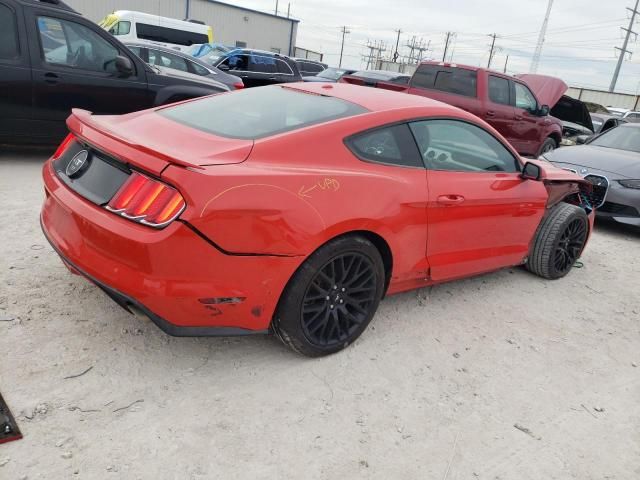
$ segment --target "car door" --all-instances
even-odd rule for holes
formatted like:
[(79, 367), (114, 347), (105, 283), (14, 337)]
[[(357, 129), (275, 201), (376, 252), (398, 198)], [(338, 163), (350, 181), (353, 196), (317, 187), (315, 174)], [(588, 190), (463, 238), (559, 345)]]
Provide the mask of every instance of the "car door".
[(438, 281), (452, 279), (484, 272), (519, 263), (527, 256), (530, 242), (540, 222), (545, 209), (547, 193), (543, 183), (520, 178), (520, 163), (512, 151), (491, 134), (479, 126), (461, 120), (444, 119), (413, 122), (411, 128), (427, 166), (429, 231), (426, 257), (431, 267), (431, 279)]
[(6, 2), (0, 1), (0, 136), (9, 139), (19, 136), (34, 136), (31, 120), (33, 114), (32, 103), (32, 94), (31, 71), (23, 22), (18, 21), (18, 12), (13, 4)]
[(240, 77), (246, 87), (262, 86), (261, 79), (255, 72), (251, 72), (249, 67), (250, 61), (250, 55), (244, 54), (234, 54), (223, 57), (215, 66), (223, 71)]
[[(116, 43), (111, 41), (109, 34), (81, 19), (65, 17), (63, 13), (54, 13), (32, 9), (26, 20), (33, 25), (33, 37), (30, 43), (34, 85), (33, 99), (38, 121), (45, 125), (49, 125), (58, 130), (58, 134), (63, 134), (66, 130), (64, 122), (72, 108), (81, 108), (100, 114), (117, 114), (126, 113), (150, 107), (153, 103), (147, 88), (145, 71), (142, 64)], [(133, 74), (123, 79), (116, 69), (116, 58), (119, 54), (128, 57), (136, 68)]]
[(379, 193), (389, 207), (389, 216), (384, 221), (393, 232), (388, 238), (394, 242), (391, 246), (393, 251), (402, 252), (394, 258), (392, 286), (390, 291), (395, 292), (423, 286), (427, 283), (429, 266), (426, 258), (427, 238), (427, 191), (426, 170), (412, 134), (406, 123), (382, 126), (352, 136), (345, 141), (348, 148), (361, 160), (370, 164), (363, 171), (375, 177), (395, 180), (396, 187)]
[(185, 72), (189, 72), (187, 60), (180, 56), (162, 51), (149, 47), (148, 49), (148, 64), (155, 65)]
[(511, 100), (511, 89), (509, 80), (500, 76), (488, 74), (488, 100), (485, 105), (485, 113), (483, 118), (506, 138), (517, 151), (519, 148), (519, 140), (515, 134), (513, 127), (515, 113)]
[(541, 138), (541, 131), (543, 119), (534, 113), (538, 111), (539, 107), (536, 97), (527, 86), (519, 82), (512, 81), (513, 87), (512, 94), (514, 109), (514, 120), (512, 125), (512, 129), (514, 133), (514, 145), (520, 154), (531, 155), (536, 155), (540, 146)]

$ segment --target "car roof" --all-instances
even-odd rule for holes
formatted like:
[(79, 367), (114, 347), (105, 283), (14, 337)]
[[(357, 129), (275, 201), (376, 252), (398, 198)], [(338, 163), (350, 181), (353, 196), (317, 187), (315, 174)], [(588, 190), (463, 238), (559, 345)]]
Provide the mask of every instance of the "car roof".
[(225, 53), (226, 55), (237, 54), (259, 54), (265, 56), (270, 56), (284, 59), (293, 60), (293, 58), (283, 54), (262, 50), (257, 49), (241, 48), (235, 48)]
[(37, 5), (43, 7), (50, 8), (58, 10), (63, 10), (67, 12), (79, 15), (81, 14), (75, 10), (63, 1), (59, 0), (18, 0), (20, 3), (28, 5)]
[(176, 49), (169, 48), (152, 43), (134, 42), (126, 41), (122, 43), (127, 46), (132, 46), (144, 48), (151, 48), (155, 49), (169, 53), (173, 53), (179, 56), (187, 58), (189, 60), (193, 60), (197, 57), (192, 57), (192, 56), (181, 51)]
[(392, 91), (390, 90), (367, 87), (345, 83), (303, 82), (285, 84), (285, 88), (291, 88), (310, 93), (338, 98), (361, 106), (372, 112), (377, 111), (386, 111), (406, 108), (427, 107), (434, 107), (460, 111), (457, 108), (425, 97)]

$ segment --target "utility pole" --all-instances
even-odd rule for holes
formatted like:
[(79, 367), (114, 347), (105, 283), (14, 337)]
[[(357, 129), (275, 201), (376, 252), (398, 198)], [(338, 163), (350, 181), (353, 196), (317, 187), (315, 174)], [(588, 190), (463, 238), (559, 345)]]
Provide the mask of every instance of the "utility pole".
[(399, 49), (399, 43), (401, 31), (399, 28), (396, 32), (397, 32), (397, 40), (395, 50), (393, 54), (393, 62), (396, 63), (399, 56), (398, 47)]
[(490, 68), (494, 52), (495, 47), (495, 43), (497, 35), (494, 32), (493, 34), (488, 36), (492, 37), (492, 42), (490, 48), (489, 58), (488, 60), (487, 69), (489, 69)]
[(633, 10), (627, 7), (627, 10), (631, 11), (631, 17), (628, 29), (622, 28), (626, 33), (625, 39), (622, 48), (615, 47), (620, 51), (619, 57), (609, 90), (609, 92), (613, 92), (615, 88), (620, 71), (624, 58), (627, 53), (631, 54), (631, 51), (627, 50), (628, 42), (632, 33), (637, 37), (637, 33), (632, 30), (635, 20), (636, 16), (639, 12), (638, 13), (638, 8), (640, 4), (640, 0), (636, 0), (635, 6)]
[(509, 55), (507, 55), (505, 61), (503, 73), (505, 73), (506, 75), (507, 70), (507, 66), (509, 58)]
[(444, 62), (446, 59), (447, 52), (449, 45), (450, 38), (452, 34), (452, 32), (448, 32), (447, 31), (446, 36), (444, 51), (442, 61)]
[(276, 0), (275, 15), (276, 16), (278, 16), (278, 0)]
[(539, 63), (545, 38), (550, 15), (554, 0), (549, 0), (546, 13), (539, 35), (538, 40), (530, 68), (530, 73), (536, 73), (538, 68)]
[(342, 32), (342, 39), (340, 55), (339, 64), (339, 68), (341, 68), (344, 47), (345, 35), (351, 32), (347, 29), (347, 26), (343, 26), (341, 30)]

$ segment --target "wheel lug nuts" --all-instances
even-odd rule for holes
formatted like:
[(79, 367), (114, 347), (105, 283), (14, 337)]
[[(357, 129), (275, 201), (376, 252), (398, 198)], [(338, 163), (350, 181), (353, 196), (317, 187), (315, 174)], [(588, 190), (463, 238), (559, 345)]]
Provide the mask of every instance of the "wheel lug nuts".
[(340, 304), (344, 303), (343, 299), (340, 299), (339, 303), (342, 303)]
[(327, 301), (331, 299), (329, 298), (331, 297), (327, 296), (325, 298)]
[(334, 305), (330, 305), (330, 309), (333, 309), (334, 307)]
[(334, 291), (335, 290), (338, 288), (335, 284), (333, 287)]
[(343, 292), (347, 291), (345, 290), (347, 289), (343, 287), (341, 290)]

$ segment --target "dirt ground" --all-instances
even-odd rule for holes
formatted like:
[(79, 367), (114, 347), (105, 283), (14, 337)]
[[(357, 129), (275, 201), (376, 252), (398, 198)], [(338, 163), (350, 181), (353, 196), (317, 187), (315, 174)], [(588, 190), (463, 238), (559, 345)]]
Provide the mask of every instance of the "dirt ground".
[(632, 480), (640, 477), (640, 232), (600, 223), (583, 258), (584, 267), (553, 283), (516, 268), (385, 299), (367, 332), (345, 352), (315, 361), (293, 354), (273, 338), (171, 338), (149, 323), (128, 315), (97, 288), (69, 273), (43, 237), (38, 219), (43, 193), (39, 171), (46, 152), (4, 151), (0, 156), (0, 391), (16, 416), (25, 439), (0, 446), (0, 479), (124, 478), (129, 479), (341, 479), (603, 479)]

